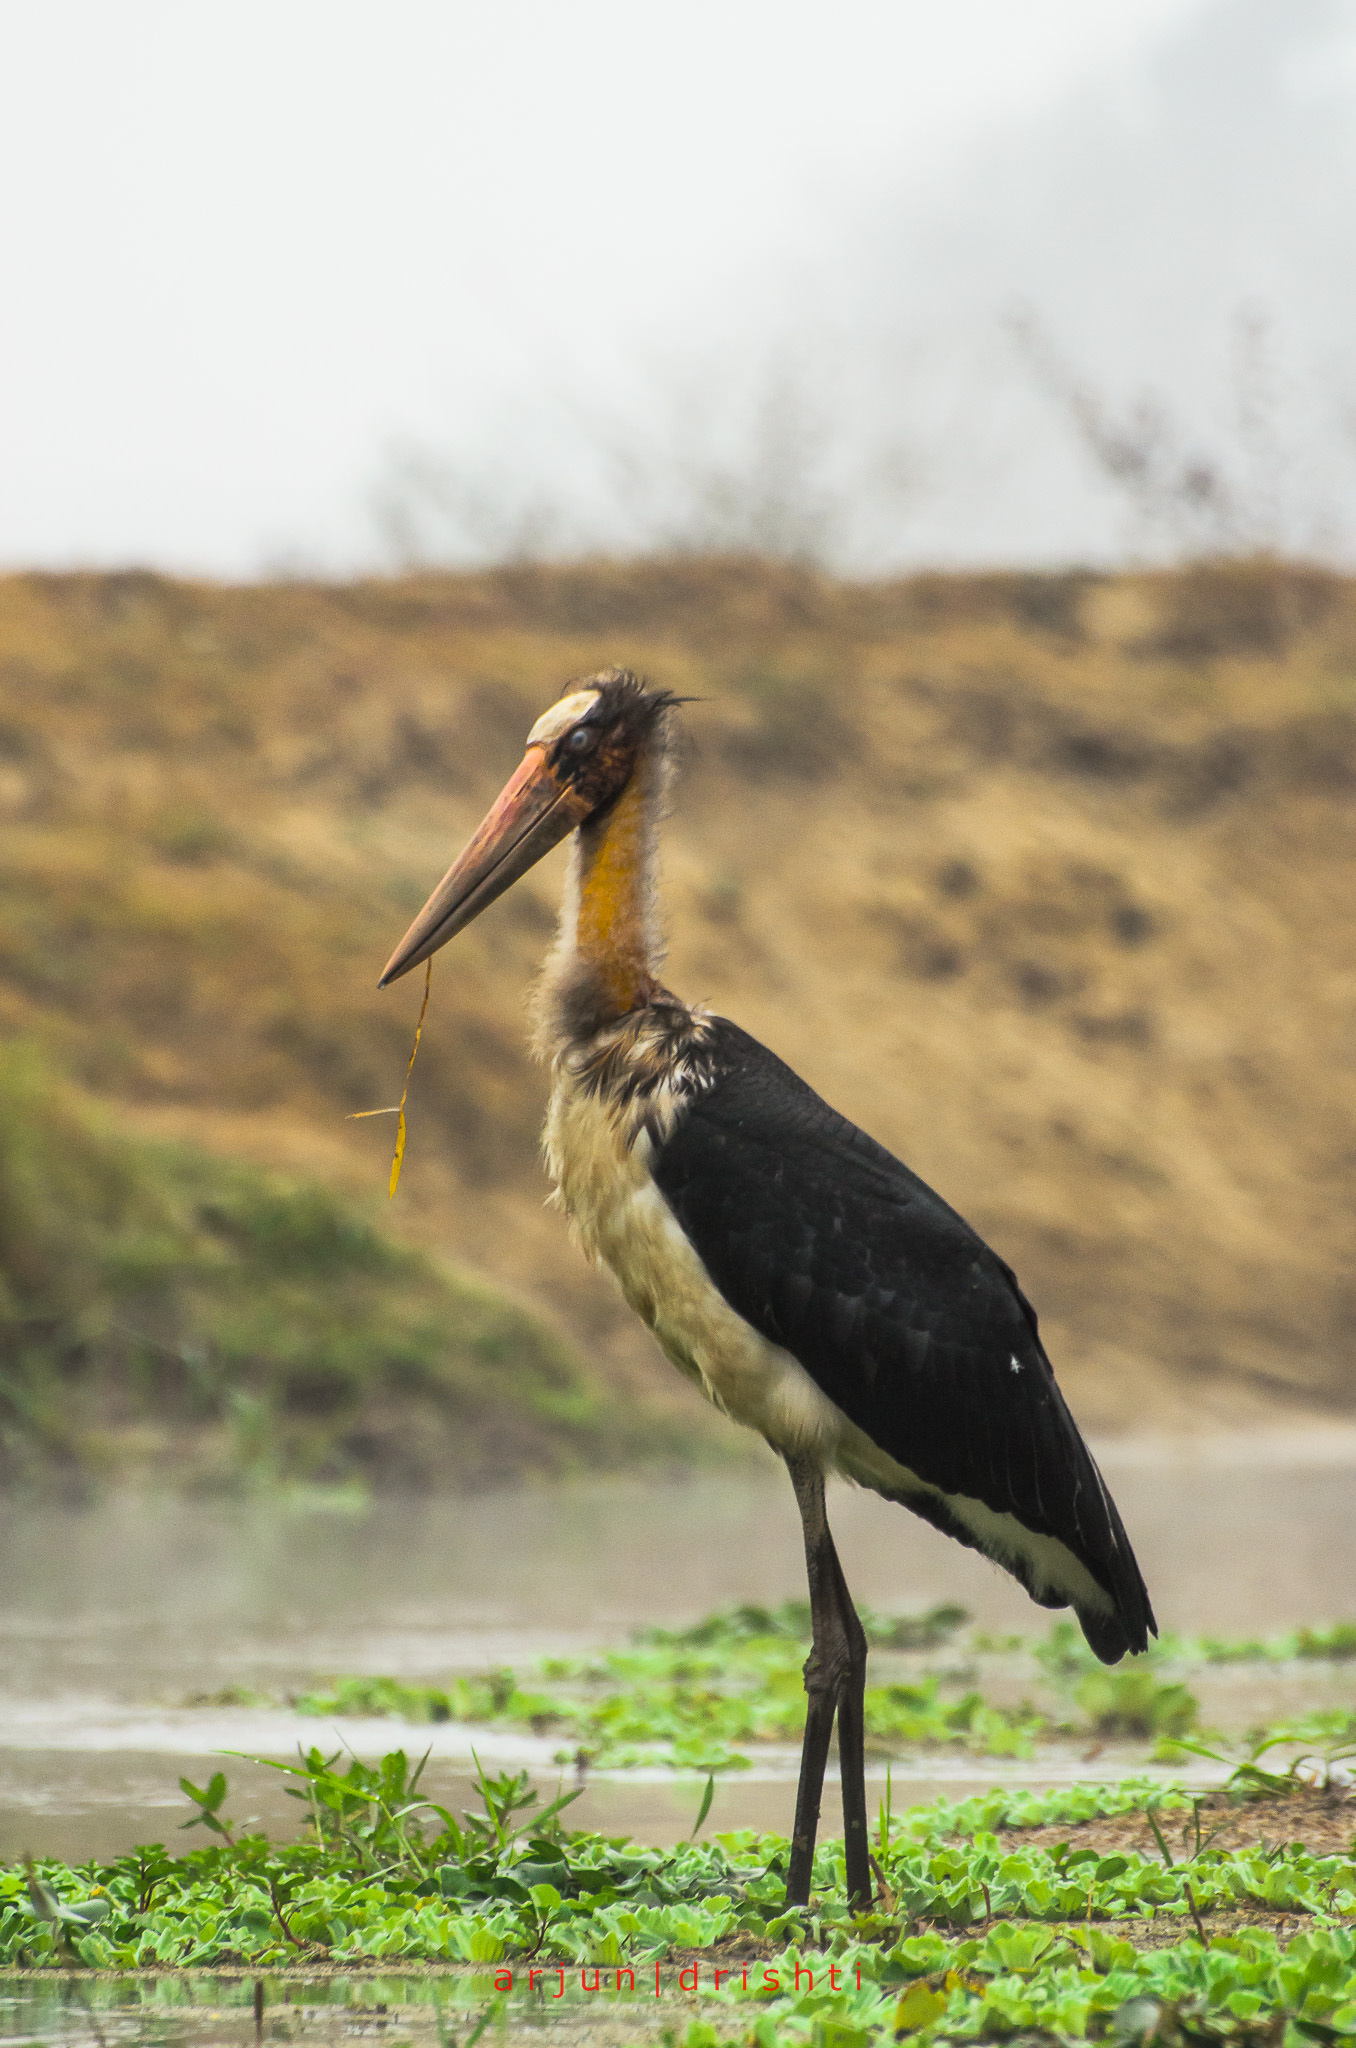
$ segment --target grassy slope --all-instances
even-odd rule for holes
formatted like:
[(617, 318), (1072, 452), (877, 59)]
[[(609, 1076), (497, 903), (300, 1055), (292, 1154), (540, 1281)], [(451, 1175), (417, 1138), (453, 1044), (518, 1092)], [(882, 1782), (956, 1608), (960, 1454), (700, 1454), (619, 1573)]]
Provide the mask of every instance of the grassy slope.
[(0, 1072), (0, 1478), (56, 1469), (81, 1477), (107, 1469), (190, 1486), (297, 1478), (332, 1482), (355, 1476), (421, 1482), (562, 1468), (664, 1447), (641, 1421), (626, 1439), (607, 1416), (601, 1390), (566, 1344), (527, 1312), (374, 1229), (362, 1212), (314, 1183), (293, 1183), (183, 1144), (121, 1138), (68, 1089), (55, 1087), (30, 1049), (10, 1042)]
[[(367, 1191), (383, 1186), (390, 1123), (342, 1120), (399, 1092), (419, 989), (376, 995), (374, 976), (399, 931), (516, 759), (528, 722), (568, 676), (617, 658), (705, 701), (685, 714), (693, 743), (666, 844), (674, 985), (735, 1015), (944, 1190), (1019, 1268), (1081, 1415), (1096, 1425), (1244, 1414), (1249, 1400), (1356, 1401), (1352, 1162), (1356, 1155), (1356, 944), (1349, 904), (1356, 837), (1356, 584), (1267, 566), (1124, 578), (934, 578), (860, 589), (756, 565), (681, 563), (228, 591), (137, 576), (10, 579), (0, 584), (0, 1029), (41, 1032), (82, 1080), (142, 1130)], [(395, 1226), (526, 1295), (563, 1322), (629, 1398), (707, 1434), (699, 1409), (544, 1211), (535, 1140), (543, 1088), (522, 1051), (522, 1002), (552, 925), (559, 855), (438, 961)]]

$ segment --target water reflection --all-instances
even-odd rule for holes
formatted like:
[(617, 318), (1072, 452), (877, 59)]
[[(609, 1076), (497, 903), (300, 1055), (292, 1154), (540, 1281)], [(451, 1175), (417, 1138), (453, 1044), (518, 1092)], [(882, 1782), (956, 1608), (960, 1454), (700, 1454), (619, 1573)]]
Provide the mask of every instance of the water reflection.
[(0, 2048), (114, 2048), (114, 2044), (137, 2044), (137, 2048), (267, 2048), (267, 2044), (296, 2043), (308, 2048), (365, 2041), (419, 2048), (447, 2048), (486, 2020), (482, 2040), (531, 2039), (536, 2030), (563, 2048), (630, 2048), (692, 2018), (692, 2004), (672, 1981), (630, 1992), (580, 1990), (578, 1971), (567, 1971), (563, 1995), (555, 1998), (556, 1972), (530, 1996), (521, 1990), (499, 1997), (485, 1971), (440, 1970), (416, 1975), (346, 1978), (298, 1975), (258, 1977), (197, 1973), (103, 1981), (55, 1975), (43, 1981), (0, 1976)]

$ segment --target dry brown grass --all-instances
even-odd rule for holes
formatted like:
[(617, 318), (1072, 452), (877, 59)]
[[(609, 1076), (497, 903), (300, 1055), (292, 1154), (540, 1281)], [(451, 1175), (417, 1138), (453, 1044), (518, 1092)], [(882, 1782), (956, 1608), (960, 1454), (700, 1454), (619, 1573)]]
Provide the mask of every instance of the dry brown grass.
[[(1227, 1853), (1259, 1848), (1266, 1854), (1281, 1844), (1301, 1844), (1317, 1857), (1347, 1854), (1356, 1842), (1356, 1802), (1338, 1792), (1298, 1785), (1285, 1793), (1240, 1803), (1221, 1790), (1201, 1796), (1190, 1809), (1172, 1808), (1155, 1811), (1155, 1817), (1174, 1861), (1188, 1862), (1205, 1844)], [(1056, 1847), (1064, 1841), (1105, 1855), (1127, 1850), (1154, 1861), (1163, 1853), (1143, 1808), (1079, 1822), (1002, 1830), (1027, 1846)]]
[[(345, 1113), (396, 1099), (420, 990), (373, 987), (388, 949), (518, 756), (525, 728), (566, 678), (615, 659), (705, 701), (685, 713), (691, 748), (665, 845), (673, 985), (736, 1017), (935, 1183), (1012, 1261), (1034, 1299), (1078, 1411), (1094, 1425), (1230, 1420), (1282, 1403), (1356, 1404), (1356, 936), (1356, 583), (1264, 563), (1131, 577), (931, 577), (860, 588), (755, 563), (679, 562), (228, 590), (143, 576), (11, 577), (0, 584), (0, 1029), (37, 1030), (134, 1124), (362, 1188), (384, 1183), (390, 1130)], [(583, 1270), (543, 1202), (535, 1142), (544, 1086), (523, 1052), (522, 1004), (553, 923), (559, 855), (438, 959), (396, 1222), (549, 1309), (624, 1387), (688, 1408), (603, 1282)]]

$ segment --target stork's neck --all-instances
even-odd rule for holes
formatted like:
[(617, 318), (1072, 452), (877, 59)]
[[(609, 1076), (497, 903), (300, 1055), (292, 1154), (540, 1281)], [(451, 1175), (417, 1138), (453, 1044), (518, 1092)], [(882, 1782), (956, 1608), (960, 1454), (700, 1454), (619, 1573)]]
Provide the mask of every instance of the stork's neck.
[(643, 761), (625, 789), (601, 820), (590, 820), (578, 832), (576, 849), (578, 888), (574, 941), (576, 957), (596, 975), (600, 992), (615, 1016), (644, 1005), (653, 991), (651, 923), (655, 875), (652, 764)]
[(655, 913), (657, 819), (664, 763), (658, 747), (642, 756), (627, 786), (605, 813), (582, 826), (576, 834), (558, 942), (546, 969), (543, 1024), (550, 1051), (589, 1038), (607, 1025), (650, 1004), (659, 990), (657, 975), (661, 955)]

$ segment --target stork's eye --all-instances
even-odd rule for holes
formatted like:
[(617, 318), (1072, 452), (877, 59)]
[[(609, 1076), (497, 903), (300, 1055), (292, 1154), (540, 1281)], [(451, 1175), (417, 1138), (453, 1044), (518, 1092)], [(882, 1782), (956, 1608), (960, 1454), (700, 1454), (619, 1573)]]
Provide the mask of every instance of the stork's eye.
[(565, 749), (575, 754), (582, 754), (593, 747), (596, 737), (596, 728), (581, 723), (568, 733), (564, 741)]

